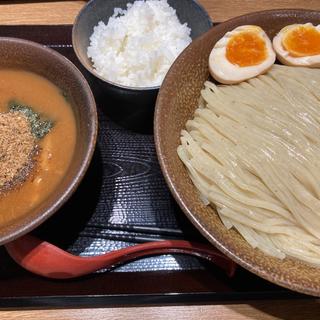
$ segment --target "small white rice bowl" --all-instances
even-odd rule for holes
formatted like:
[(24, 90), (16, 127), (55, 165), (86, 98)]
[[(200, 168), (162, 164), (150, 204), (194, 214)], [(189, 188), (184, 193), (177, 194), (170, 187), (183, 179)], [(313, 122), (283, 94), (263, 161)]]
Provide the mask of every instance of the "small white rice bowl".
[(166, 0), (139, 0), (131, 4), (127, 4), (127, 10), (123, 10), (115, 7), (113, 16), (109, 18), (107, 25), (101, 21), (94, 27), (94, 31), (90, 38), (90, 44), (87, 51), (88, 57), (92, 60), (93, 66), (97, 73), (103, 78), (111, 82), (122, 85), (132, 87), (151, 87), (160, 86), (167, 72), (174, 61), (177, 57), (191, 41), (190, 35), (191, 31), (186, 24), (181, 24), (174, 9), (170, 7)]

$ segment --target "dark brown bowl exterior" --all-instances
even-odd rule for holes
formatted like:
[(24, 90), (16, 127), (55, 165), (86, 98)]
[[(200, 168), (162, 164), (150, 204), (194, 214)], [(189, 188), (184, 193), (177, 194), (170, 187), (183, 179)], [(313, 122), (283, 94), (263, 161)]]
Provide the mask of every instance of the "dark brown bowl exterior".
[[(132, 3), (135, 1), (125, 0), (91, 0), (80, 12), (75, 21), (72, 32), (72, 41), (74, 50), (79, 60), (82, 64), (93, 77), (92, 79), (97, 89), (97, 93), (101, 98), (105, 107), (105, 111), (113, 120), (122, 125), (136, 131), (152, 131), (154, 107), (159, 87), (149, 87), (141, 88), (124, 86), (106, 80), (99, 76), (93, 68), (91, 60), (87, 56), (87, 49), (89, 45), (89, 38), (93, 32), (93, 28), (102, 20), (106, 25), (109, 19), (113, 14), (114, 8), (119, 7), (123, 9), (127, 9), (127, 3)], [(211, 28), (212, 22), (209, 16), (203, 8), (194, 0), (186, 0), (180, 1), (172, 0), (168, 0), (169, 5), (175, 9), (181, 23), (187, 23), (191, 30), (191, 38), (194, 39)]]
[(20, 39), (10, 38), (0, 38), (0, 68), (11, 68), (20, 69), (33, 72), (46, 78), (63, 90), (73, 110), (77, 126), (77, 134), (75, 150), (70, 166), (65, 176), (57, 187), (50, 196), (37, 207), (25, 215), (18, 218), (7, 226), (0, 227), (0, 245), (13, 240), (32, 230), (56, 212), (65, 202), (75, 190), (83, 177), (91, 160), (95, 146), (97, 133), (97, 117), (95, 101), (87, 82), (78, 69), (67, 59), (55, 51), (33, 42)]
[(198, 39), (182, 53), (170, 70), (160, 90), (156, 104), (155, 117), (155, 140), (158, 158), (163, 172), (170, 189), (178, 203), (188, 217), (199, 230), (209, 241), (237, 263), (252, 272), (272, 282), (290, 289), (315, 296), (320, 296), (320, 268), (313, 267), (292, 259), (279, 260), (266, 255), (257, 249), (252, 249), (242, 237), (234, 230), (227, 230), (221, 222), (215, 210), (210, 207), (203, 205), (194, 186), (188, 176), (186, 169), (178, 157), (176, 151), (179, 144), (180, 131), (185, 127), (185, 122), (193, 117), (204, 81), (209, 78), (208, 65), (209, 53), (216, 42), (227, 32), (241, 25), (251, 24), (261, 26), (271, 38), (283, 27), (289, 24), (310, 22), (316, 25), (320, 23), (320, 12), (304, 10), (273, 10), (249, 14), (232, 19), (213, 28)]

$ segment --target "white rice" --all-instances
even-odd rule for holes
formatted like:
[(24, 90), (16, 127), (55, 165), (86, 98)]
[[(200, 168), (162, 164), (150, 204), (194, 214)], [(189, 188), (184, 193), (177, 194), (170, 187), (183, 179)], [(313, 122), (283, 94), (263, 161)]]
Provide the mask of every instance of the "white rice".
[(166, 0), (139, 0), (131, 4), (127, 3), (127, 10), (123, 10), (115, 7), (113, 16), (109, 18), (107, 26), (101, 21), (94, 27), (94, 31), (90, 38), (90, 43), (87, 53), (89, 58), (91, 58), (94, 67), (99, 75), (109, 81), (127, 86), (136, 87), (145, 87), (160, 86), (165, 75), (175, 59), (191, 41), (190, 34), (191, 31), (186, 24), (181, 24), (174, 9), (170, 7)]

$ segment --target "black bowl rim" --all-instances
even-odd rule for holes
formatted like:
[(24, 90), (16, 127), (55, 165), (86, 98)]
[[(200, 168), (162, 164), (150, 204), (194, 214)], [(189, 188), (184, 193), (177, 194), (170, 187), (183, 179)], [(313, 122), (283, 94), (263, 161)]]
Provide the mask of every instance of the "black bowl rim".
[(80, 81), (83, 86), (83, 90), (90, 101), (89, 107), (90, 111), (90, 118), (88, 119), (91, 127), (88, 147), (85, 156), (82, 160), (77, 172), (71, 179), (71, 181), (67, 188), (63, 189), (58, 194), (55, 202), (47, 207), (40, 211), (36, 218), (30, 223), (24, 224), (23, 221), (24, 216), (18, 219), (17, 228), (14, 221), (13, 226), (14, 230), (5, 235), (0, 237), (0, 245), (4, 244), (24, 235), (37, 227), (61, 208), (71, 196), (77, 188), (82, 180), (89, 166), (94, 153), (98, 131), (98, 118), (95, 100), (89, 85), (87, 81), (80, 71), (71, 61), (61, 54), (54, 50), (36, 42), (13, 37), (0, 37), (0, 42), (6, 42), (24, 45), (35, 48), (40, 51), (42, 51), (47, 55), (52, 56), (51, 61), (59, 60), (62, 64), (67, 65), (70, 69)]
[[(135, 87), (127, 86), (110, 81), (104, 78), (97, 73), (94, 68), (88, 68), (85, 63), (83, 63), (81, 56), (78, 49), (78, 45), (75, 39), (76, 30), (84, 13), (88, 10), (90, 10), (90, 5), (94, 2), (98, 0), (91, 0), (85, 4), (79, 12), (74, 21), (72, 29), (72, 43), (74, 51), (78, 59), (84, 68), (94, 76), (105, 83), (112, 86), (112, 87), (124, 89), (130, 91), (144, 91), (153, 90), (157, 91), (162, 85), (157, 86), (147, 87)], [(213, 23), (211, 18), (208, 13), (200, 3), (196, 0), (189, 0), (196, 4), (206, 17), (212, 28)], [(137, 0), (128, 0), (128, 3), (132, 2)]]

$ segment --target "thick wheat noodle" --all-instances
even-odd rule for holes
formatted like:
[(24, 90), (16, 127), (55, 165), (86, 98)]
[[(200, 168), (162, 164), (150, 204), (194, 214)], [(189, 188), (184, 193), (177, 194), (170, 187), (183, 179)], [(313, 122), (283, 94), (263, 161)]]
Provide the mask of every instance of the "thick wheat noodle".
[[(283, 258), (283, 254), (279, 253), (280, 252), (273, 247), (275, 246), (270, 246), (270, 242), (266, 243), (264, 238), (263, 242), (264, 241), (262, 244), (261, 241), (261, 233), (260, 235), (256, 233), (256, 237), (260, 237), (260, 243), (258, 247), (271, 255), (275, 256), (276, 257)], [(242, 230), (242, 232), (247, 232), (243, 235), (246, 235), (246, 238), (253, 246), (256, 241), (254, 243), (248, 239), (248, 233), (253, 232), (253, 230), (249, 229), (244, 226), (243, 225), (241, 230), (240, 225), (237, 221), (232, 221), (234, 222), (229, 222), (229, 229), (233, 224), (237, 229), (238, 231)], [(295, 240), (301, 242), (301, 231), (296, 237), (293, 233), (293, 237), (297, 239)], [(306, 234), (305, 237), (308, 241), (312, 241), (312, 237), (308, 237)], [(308, 259), (309, 263), (314, 263), (314, 259)], [(284, 233), (290, 232), (287, 227), (285, 230), (284, 228)], [(271, 221), (271, 219), (267, 219), (264, 221)], [(224, 220), (226, 220), (226, 217), (224, 217)], [(275, 223), (271, 223), (272, 225)], [(202, 192), (204, 193), (203, 189)], [(276, 231), (275, 229), (274, 232)]]
[[(290, 173), (287, 175), (288, 181), (287, 179), (287, 184), (291, 186), (293, 191), (293, 194), (297, 199), (298, 200), (303, 203), (307, 206), (317, 214), (319, 215), (320, 213), (320, 201), (315, 197), (312, 194), (305, 186)], [(283, 166), (282, 171), (287, 170)]]
[[(187, 150), (189, 150), (189, 153), (192, 155), (193, 159), (197, 159), (199, 155), (199, 153), (204, 154), (204, 156), (206, 156), (203, 152), (203, 150), (199, 150), (201, 151), (199, 152), (198, 146), (194, 149), (191, 148), (195, 146), (193, 139), (186, 133), (183, 134), (187, 134), (189, 138), (189, 146), (186, 146)], [(287, 211), (284, 209), (280, 207), (276, 208), (272, 203), (268, 204), (269, 203), (265, 203), (266, 209), (268, 209), (271, 205), (273, 210), (277, 210), (281, 216), (282, 215), (288, 216)], [(274, 202), (276, 202), (276, 205), (280, 203), (276, 200), (278, 199), (274, 199)], [(200, 168), (199, 172), (203, 171)], [(200, 158), (200, 163), (201, 161), (201, 156)], [(265, 195), (268, 196), (268, 193)], [(196, 167), (196, 166), (197, 165), (193, 166)], [(244, 203), (246, 201), (245, 199)], [(193, 153), (192, 151), (193, 149)], [(209, 176), (208, 177), (209, 179)], [(261, 203), (260, 204), (261, 206)], [(280, 204), (281, 206), (281, 203)]]
[[(301, 125), (300, 120), (296, 115), (288, 113), (287, 110), (282, 108), (283, 101), (287, 102), (288, 97), (286, 95), (283, 89), (282, 90), (283, 95), (281, 96), (278, 95), (279, 88), (275, 89), (274, 87), (268, 85), (265, 81), (266, 76), (261, 76), (261, 80), (265, 85), (264, 90), (266, 91), (261, 90), (261, 92), (255, 93), (248, 97), (246, 90), (242, 90), (245, 88), (238, 88), (241, 90), (234, 90), (231, 86), (227, 91), (232, 91), (229, 97), (225, 99), (230, 101), (237, 99), (240, 103), (241, 101), (245, 104), (247, 104), (262, 111), (261, 107), (266, 99), (270, 101), (270, 105), (272, 105), (272, 108), (264, 109), (267, 115), (274, 116), (274, 111), (278, 112), (277, 113), (277, 117), (274, 117), (274, 119), (283, 119), (292, 118), (298, 129), (303, 132), (308, 136), (315, 139), (314, 130), (310, 130), (311, 128)], [(250, 81), (250, 83), (259, 83), (260, 80), (256, 79)], [(277, 83), (276, 86), (280, 87), (281, 83)]]
[[(278, 78), (283, 85), (282, 86), (286, 93), (285, 97), (292, 107), (292, 111), (298, 111), (298, 113), (290, 113), (290, 110), (285, 110), (288, 116), (295, 120), (298, 123), (302, 124), (306, 130), (310, 131), (310, 134), (316, 135), (319, 129), (319, 125), (317, 122), (317, 118), (320, 114), (315, 114), (313, 107), (312, 109), (312, 104), (309, 103), (306, 111), (305, 104), (305, 100), (297, 96), (296, 92), (291, 92), (289, 88), (295, 85), (294, 83), (298, 83), (293, 81), (287, 77)], [(304, 89), (297, 87), (296, 89), (298, 92)], [(288, 87), (289, 82), (292, 84)], [(316, 138), (315, 140), (317, 143), (318, 141)], [(282, 83), (287, 83), (285, 85)]]
[[(190, 164), (199, 172), (206, 176), (211, 180), (216, 182), (219, 187), (232, 197), (243, 203), (249, 203), (258, 207), (269, 209), (277, 210), (278, 208), (277, 206), (257, 198), (252, 198), (247, 194), (241, 194), (240, 190), (229, 181), (224, 174), (222, 169), (219, 172), (217, 166), (213, 161), (211, 166), (207, 164), (208, 158), (201, 149), (197, 146), (197, 150), (193, 153), (193, 157), (190, 161)], [(189, 139), (190, 146), (186, 148), (189, 149), (195, 146), (195, 142), (190, 140)]]
[[(226, 206), (234, 209), (239, 211), (253, 219), (259, 221), (261, 215), (263, 219), (267, 219), (270, 221), (274, 214), (269, 210), (258, 208), (255, 209), (255, 215), (254, 217), (250, 207), (232, 198), (227, 195), (222, 193), (220, 189), (214, 184), (208, 185), (193, 167), (192, 167), (188, 161), (187, 167), (192, 171), (192, 177), (195, 181), (199, 190), (204, 197), (211, 200), (218, 205), (222, 206)], [(274, 219), (275, 221), (282, 222), (291, 223), (293, 220), (290, 215), (289, 217), (286, 216), (287, 219), (283, 219), (280, 217)]]
[[(273, 173), (273, 177), (275, 177), (279, 186), (285, 191), (286, 198), (284, 199), (285, 203), (289, 209), (293, 214), (300, 226), (307, 230), (315, 236), (320, 239), (320, 218), (306, 206), (295, 198), (291, 189), (289, 185), (286, 184), (286, 176), (282, 175), (280, 170), (276, 171), (275, 167), (270, 164), (267, 168), (267, 170)], [(280, 180), (280, 175), (282, 177)]]
[(202, 173), (203, 176), (207, 174), (210, 180), (215, 181), (218, 186), (228, 195), (242, 203), (243, 203), (270, 210), (282, 210), (278, 206), (272, 203), (268, 203), (268, 201), (262, 200), (259, 198), (253, 196), (253, 193), (243, 192), (229, 180), (227, 178), (222, 171), (218, 173), (214, 168), (206, 165), (206, 164), (199, 161), (194, 161), (194, 157), (190, 162), (190, 163), (197, 171)]
[[(292, 141), (295, 147), (303, 148), (304, 152), (308, 153), (308, 148), (310, 148), (310, 143), (299, 131), (294, 128), (287, 128), (286, 123), (277, 119), (272, 119), (256, 111), (254, 115), (251, 110), (241, 109), (235, 110), (227, 104), (219, 103), (215, 100), (215, 106), (210, 105), (207, 107), (214, 111), (215, 111), (225, 115), (227, 110), (234, 121), (247, 120), (252, 125), (257, 127), (261, 129), (267, 129), (268, 125), (271, 130), (271, 132), (275, 132), (277, 130), (280, 137), (287, 141), (288, 141), (288, 135), (293, 134), (295, 135), (296, 139)], [(198, 109), (196, 115), (207, 112), (207, 114), (209, 110), (205, 109)], [(292, 134), (291, 131), (295, 131)]]
[[(267, 189), (260, 180), (254, 178), (254, 176), (247, 171), (246, 173), (242, 168), (240, 168), (231, 164), (226, 163), (228, 170), (228, 176), (242, 189), (259, 194), (259, 196), (278, 205), (279, 206), (283, 206), (276, 198), (272, 198), (272, 194), (268, 188)], [(201, 147), (210, 154), (214, 154), (214, 148), (207, 143), (203, 143)]]
[[(284, 216), (289, 221), (293, 220), (290, 213), (286, 210), (280, 207), (278, 207), (274, 206), (271, 202), (270, 204), (266, 203), (268, 207), (264, 209), (268, 210), (269, 208), (272, 213), (272, 210), (276, 210), (280, 216)], [(193, 174), (194, 176), (196, 171), (197, 172), (202, 173), (202, 177), (205, 172), (207, 171), (205, 169), (204, 171), (198, 168), (198, 170), (194, 170), (195, 169), (197, 169), (197, 165), (192, 165), (189, 159), (188, 162), (188, 166), (190, 166), (192, 167), (195, 172)], [(195, 144), (193, 142), (189, 140), (189, 146), (186, 147), (186, 149), (190, 151), (192, 147), (191, 146)], [(256, 208), (256, 213), (257, 211), (261, 212), (262, 209), (260, 208)], [(194, 151), (194, 156), (197, 157), (197, 151)], [(212, 184), (210, 190), (216, 185), (214, 184)], [(198, 179), (198, 184), (202, 182), (200, 181), (202, 180)], [(234, 201), (241, 203), (240, 201), (234, 199)], [(208, 190), (208, 186), (204, 188)], [(210, 179), (210, 178), (211, 177), (207, 176), (208, 179)], [(244, 201), (242, 201), (242, 204), (246, 202)], [(203, 190), (201, 193), (204, 194)], [(212, 183), (212, 179), (211, 178), (211, 183)], [(224, 196), (227, 197), (227, 196), (228, 195)], [(191, 154), (192, 156), (192, 151)], [(194, 157), (193, 160), (195, 159)]]
[[(281, 203), (277, 202), (275, 198), (274, 200), (266, 187), (263, 191), (258, 188), (263, 188), (263, 184), (255, 183), (260, 186), (258, 187), (254, 185), (250, 185), (246, 183), (244, 174), (240, 172), (238, 168), (231, 164), (231, 162), (224, 154), (220, 154), (218, 144), (216, 147), (214, 140), (212, 141), (212, 145), (208, 144), (207, 141), (202, 139), (202, 137), (196, 133), (191, 132), (191, 136), (198, 142), (204, 151), (207, 151), (208, 155), (213, 155), (211, 156), (216, 157), (219, 162), (223, 165), (222, 169), (225, 175), (226, 175), (240, 188), (248, 191), (249, 192), (256, 193), (259, 198), (264, 198), (281, 206)], [(200, 132), (202, 133), (202, 129), (203, 128), (199, 127)], [(216, 153), (213, 151), (216, 150)], [(210, 160), (214, 161), (213, 159)]]
[[(251, 207), (246, 205), (223, 194), (218, 191), (213, 192), (212, 188), (210, 188), (208, 195), (207, 193), (207, 198), (211, 200), (219, 206), (225, 206), (232, 209), (237, 211), (250, 218), (257, 221), (261, 221), (261, 219), (268, 220), (272, 219), (274, 216), (271, 215), (272, 211), (264, 209), (258, 208), (256, 208), (254, 212), (252, 211)], [(290, 220), (287, 220), (282, 217), (278, 217), (273, 219), (275, 219), (275, 220), (287, 223), (287, 224), (292, 224), (292, 222), (290, 223)]]
[(211, 204), (217, 211), (226, 229), (235, 228), (251, 246), (282, 260), (286, 255), (320, 267), (320, 70), (274, 65), (268, 73), (238, 85), (217, 85), (207, 81), (201, 93), (201, 98), (193, 119), (187, 122), (186, 129), (181, 132), (181, 144), (178, 148), (178, 155), (186, 166), (192, 181), (198, 189), (205, 204)]

